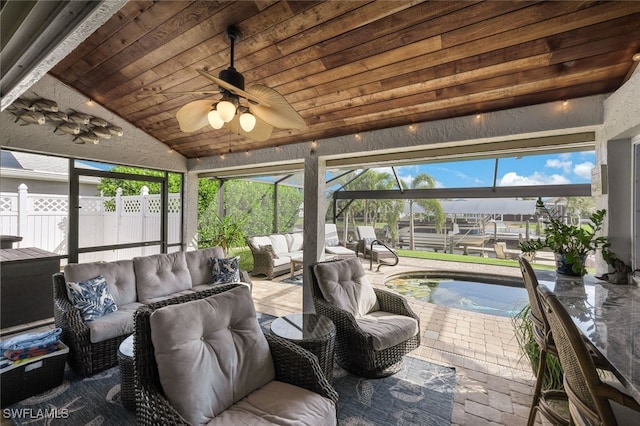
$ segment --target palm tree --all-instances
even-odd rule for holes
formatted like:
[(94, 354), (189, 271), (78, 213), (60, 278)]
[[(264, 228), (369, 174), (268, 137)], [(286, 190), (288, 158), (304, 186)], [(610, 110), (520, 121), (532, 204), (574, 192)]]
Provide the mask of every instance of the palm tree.
[[(441, 231), (446, 219), (445, 214), (440, 203), (437, 199), (421, 199), (416, 201), (411, 199), (409, 202), (410, 228), (410, 249), (415, 251), (414, 236), (414, 225), (413, 204), (416, 203), (423, 208), (428, 215), (433, 216), (437, 231), (441, 233)], [(432, 176), (425, 173), (419, 173), (411, 182), (410, 189), (429, 189), (435, 187), (435, 180)]]

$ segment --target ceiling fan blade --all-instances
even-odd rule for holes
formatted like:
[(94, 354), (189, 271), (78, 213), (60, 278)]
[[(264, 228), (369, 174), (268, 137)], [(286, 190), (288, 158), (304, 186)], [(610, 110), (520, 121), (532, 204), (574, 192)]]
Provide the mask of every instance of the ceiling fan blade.
[(185, 132), (194, 132), (204, 127), (209, 124), (207, 116), (212, 107), (217, 101), (215, 100), (198, 100), (186, 104), (177, 111), (176, 116), (181, 130)]
[(264, 101), (257, 104), (250, 103), (249, 106), (250, 111), (274, 127), (285, 129), (304, 129), (306, 125), (303, 119), (279, 92), (264, 85), (257, 84), (247, 89), (253, 96)]
[(258, 117), (256, 117), (256, 124), (253, 130), (249, 132), (244, 131), (240, 125), (239, 116), (240, 115), (236, 115), (233, 120), (229, 122), (224, 124), (225, 128), (232, 132), (248, 138), (255, 141), (266, 141), (271, 136), (273, 128), (271, 125), (262, 120)]
[(203, 76), (219, 85), (221, 87), (237, 95), (245, 98), (253, 102), (261, 104), (268, 106), (268, 101), (255, 96), (250, 93), (222, 80), (203, 70), (197, 68), (197, 72)]

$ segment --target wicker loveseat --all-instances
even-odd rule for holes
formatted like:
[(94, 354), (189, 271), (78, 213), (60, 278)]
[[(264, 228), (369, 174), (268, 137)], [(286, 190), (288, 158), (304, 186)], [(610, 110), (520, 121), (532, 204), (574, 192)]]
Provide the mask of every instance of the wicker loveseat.
[(141, 425), (235, 424), (298, 424), (328, 426), (337, 424), (336, 405), (338, 396), (322, 372), (316, 357), (306, 350), (282, 338), (261, 332), (250, 294), (243, 284), (232, 284), (193, 294), (158, 302), (139, 308), (135, 314), (134, 359), (137, 423)]
[[(110, 262), (98, 262), (65, 265), (64, 273), (53, 274), (55, 324), (62, 329), (61, 339), (69, 348), (68, 362), (72, 369), (82, 375), (90, 375), (117, 364), (117, 354), (120, 343), (134, 331), (134, 312), (140, 306), (182, 295), (188, 295), (211, 288), (212, 273), (209, 258), (223, 258), (223, 250), (219, 247), (205, 249), (148, 256)], [(79, 309), (72, 304), (67, 291), (67, 281), (78, 282), (91, 279), (99, 275), (104, 276), (108, 289), (118, 309), (90, 322), (85, 322)], [(246, 272), (241, 271), (241, 280), (250, 284), (250, 278)]]

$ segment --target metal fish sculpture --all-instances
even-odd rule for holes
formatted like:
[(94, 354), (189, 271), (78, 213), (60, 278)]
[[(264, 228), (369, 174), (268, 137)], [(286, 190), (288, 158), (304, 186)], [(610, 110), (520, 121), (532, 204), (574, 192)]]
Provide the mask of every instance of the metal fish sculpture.
[(45, 124), (46, 119), (43, 113), (32, 111), (27, 111), (19, 113), (13, 113), (16, 117), (16, 124), (20, 120), (24, 120), (26, 124), (21, 125), (26, 125), (35, 123), (41, 125)]
[(17, 98), (11, 105), (13, 108), (21, 110), (25, 110), (34, 111), (35, 109), (31, 104), (31, 102), (21, 98)]
[(75, 138), (74, 136), (73, 142), (80, 144), (88, 143), (97, 144), (99, 143), (99, 138), (93, 134), (89, 132), (80, 132)]
[(99, 127), (107, 127), (111, 124), (105, 120), (102, 119), (97, 117), (91, 117), (90, 122), (91, 125)]
[(58, 112), (58, 106), (56, 102), (51, 100), (45, 99), (39, 99), (34, 102), (33, 101), (32, 107), (33, 107), (37, 110), (39, 110), (49, 112)]
[(49, 112), (45, 113), (45, 115), (48, 120), (54, 122), (60, 122), (64, 121), (64, 122), (68, 121), (68, 116), (66, 113), (62, 112)]
[(63, 123), (58, 126), (54, 129), (54, 133), (59, 130), (60, 131), (66, 133), (77, 135), (80, 133), (80, 127), (79, 125), (75, 123), (70, 122), (68, 123)]
[(115, 126), (110, 126), (107, 128), (112, 135), (120, 137), (123, 136), (123, 130), (121, 127)]
[(72, 114), (69, 115), (69, 120), (74, 122), (75, 123), (83, 125), (87, 125), (89, 124), (92, 117), (90, 115), (77, 112), (76, 112), (72, 110)]
[(91, 133), (98, 137), (99, 138), (105, 139), (109, 139), (111, 138), (111, 134), (109, 130), (99, 127), (94, 127), (96, 128), (92, 128), (90, 133)]

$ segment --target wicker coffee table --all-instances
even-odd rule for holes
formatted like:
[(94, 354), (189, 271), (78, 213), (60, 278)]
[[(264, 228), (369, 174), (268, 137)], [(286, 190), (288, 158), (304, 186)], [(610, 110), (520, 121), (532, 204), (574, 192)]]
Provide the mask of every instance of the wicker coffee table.
[(276, 335), (286, 339), (308, 350), (317, 357), (321, 368), (330, 383), (333, 378), (334, 353), (336, 330), (335, 326), (331, 320), (324, 316), (312, 314), (292, 314), (275, 319), (271, 325), (271, 331)]
[(123, 406), (129, 410), (135, 411), (135, 397), (134, 374), (134, 370), (133, 333), (122, 342), (119, 347), (117, 356), (120, 370), (121, 382), (121, 399)]

